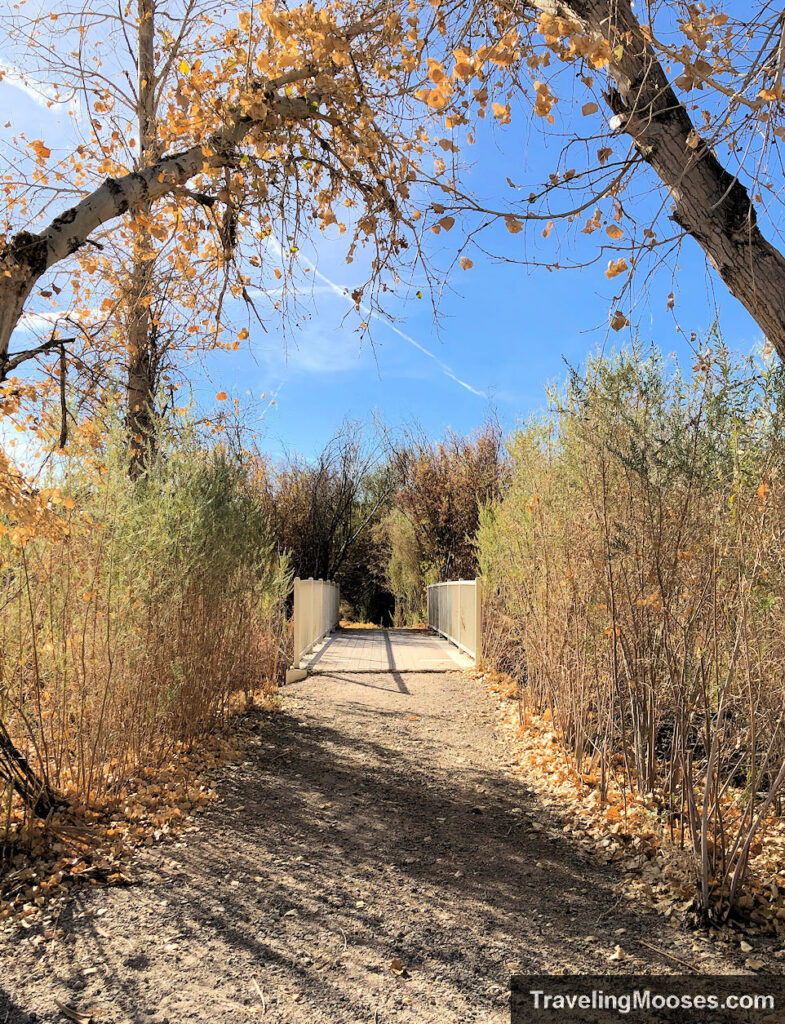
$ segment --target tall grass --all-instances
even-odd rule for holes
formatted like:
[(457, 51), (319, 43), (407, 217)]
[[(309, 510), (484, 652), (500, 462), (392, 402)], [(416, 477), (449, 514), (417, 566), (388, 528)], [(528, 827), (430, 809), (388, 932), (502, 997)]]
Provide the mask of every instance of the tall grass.
[[(277, 678), (287, 663), (284, 601), (290, 583), (286, 566), (276, 559), (257, 495), (245, 469), (220, 448), (205, 446), (187, 426), (162, 431), (159, 455), (144, 478), (130, 482), (120, 422), (112, 422), (98, 448), (79, 443), (40, 484), (52, 489), (65, 527), (16, 544), (8, 532), (0, 538), (0, 722), (37, 777), (78, 804), (100, 802), (138, 768), (168, 758), (178, 744), (190, 743), (226, 716), (232, 696)], [(13, 818), (13, 775), (20, 770), (6, 756), (0, 763), (5, 779), (6, 832)]]
[(668, 818), (673, 838), (693, 851), (703, 908), (722, 913), (733, 903), (766, 824), (778, 810), (785, 771), (785, 491), (781, 471), (785, 454), (785, 373), (780, 365), (736, 364), (721, 350), (702, 356), (688, 380), (666, 368), (660, 356), (636, 351), (592, 361), (584, 375), (573, 374), (563, 392), (553, 395), (550, 414), (516, 433), (509, 446), (513, 478), (503, 499), (484, 513), (478, 538), (481, 566), (490, 599), (488, 650), (499, 666), (517, 675), (534, 707), (548, 710), (579, 765), (606, 787), (615, 777), (624, 789), (655, 794)]

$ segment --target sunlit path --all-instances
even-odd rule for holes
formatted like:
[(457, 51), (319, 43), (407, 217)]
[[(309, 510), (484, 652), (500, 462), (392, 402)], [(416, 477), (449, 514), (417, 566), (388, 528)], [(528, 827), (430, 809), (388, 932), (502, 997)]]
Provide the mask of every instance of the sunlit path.
[(302, 659), (302, 664), (308, 671), (324, 674), (338, 672), (404, 672), (453, 671), (460, 668), (470, 668), (474, 664), (473, 660), (448, 641), (422, 629), (347, 629), (330, 634)]

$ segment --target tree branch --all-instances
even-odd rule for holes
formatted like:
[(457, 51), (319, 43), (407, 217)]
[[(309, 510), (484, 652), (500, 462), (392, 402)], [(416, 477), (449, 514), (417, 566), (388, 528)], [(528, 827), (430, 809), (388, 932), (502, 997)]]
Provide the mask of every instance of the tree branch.
[(22, 363), (30, 359), (56, 349), (61, 349), (64, 345), (74, 342), (76, 338), (51, 338), (46, 342), (33, 348), (24, 350), (8, 355), (0, 356), (0, 380), (5, 380), (11, 372)]

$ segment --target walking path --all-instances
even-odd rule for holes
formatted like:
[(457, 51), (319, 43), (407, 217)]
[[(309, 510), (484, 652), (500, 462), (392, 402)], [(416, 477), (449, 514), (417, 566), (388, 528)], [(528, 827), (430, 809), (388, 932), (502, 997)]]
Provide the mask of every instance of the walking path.
[[(366, 674), (312, 677), (285, 690), (281, 712), (258, 713), (256, 739), (244, 763), (222, 769), (217, 784), (221, 798), (201, 819), (201, 830), (181, 842), (149, 848), (137, 855), (131, 887), (81, 891), (62, 912), (58, 925), (66, 940), (41, 942), (39, 925), (0, 946), (0, 1023), (21, 1024), (62, 1021), (54, 999), (94, 1014), (104, 1024), (441, 1024), (506, 1024), (509, 972), (681, 972), (681, 960), (708, 974), (738, 970), (730, 955), (628, 901), (615, 870), (570, 836), (513, 773), (506, 748), (494, 735), (495, 704), (476, 681), (458, 673), (405, 675)], [(628, 958), (611, 960), (618, 943)]]
[(325, 637), (302, 661), (302, 667), (321, 674), (369, 672), (405, 672), (454, 671), (458, 668), (471, 668), (474, 662), (450, 642), (435, 634), (421, 629), (370, 629), (339, 630)]

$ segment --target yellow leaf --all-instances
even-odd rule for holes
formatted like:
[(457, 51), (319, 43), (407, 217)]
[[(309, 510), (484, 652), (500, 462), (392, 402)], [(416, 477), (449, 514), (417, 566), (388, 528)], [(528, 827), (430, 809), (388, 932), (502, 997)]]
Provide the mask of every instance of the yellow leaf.
[(606, 234), (611, 238), (615, 240), (619, 239), (623, 236), (624, 232), (618, 225), (611, 225), (606, 228)]
[(465, 60), (457, 61), (453, 69), (453, 75), (466, 81), (468, 81), (475, 75), (475, 69), (473, 64)]
[(51, 150), (46, 146), (42, 140), (35, 140), (28, 144), (29, 148), (33, 149), (38, 161), (42, 163), (51, 156)]
[(460, 261), (460, 265), (462, 269), (467, 270), (473, 267), (474, 265), (473, 261), (467, 257), (461, 257)]
[(65, 509), (73, 510), (75, 507), (75, 502), (73, 498), (69, 497), (65, 499), (64, 504)]
[(184, 58), (179, 65), (179, 70), (181, 74), (185, 75), (189, 74), (190, 70), (190, 66)]
[(608, 266), (605, 272), (605, 276), (610, 280), (628, 270), (628, 265), (625, 258), (621, 258), (615, 261), (613, 260), (609, 261)]
[(624, 327), (629, 325), (629, 321), (621, 310), (616, 310), (611, 320), (611, 326), (614, 331), (621, 331)]
[(221, 391), (222, 392), (217, 393), (216, 398), (219, 401), (223, 401), (227, 400), (228, 396), (225, 392)]
[(249, 337), (249, 332), (247, 328), (243, 328), (237, 335), (238, 339), (242, 341)]
[(536, 93), (536, 99), (534, 107), (534, 113), (538, 116), (545, 117), (550, 123), (554, 123), (553, 115), (551, 113), (552, 105), (558, 101), (556, 97), (552, 95), (547, 84), (539, 81), (535, 80), (534, 85)]
[[(440, 110), (447, 104), (448, 98), (443, 92), (438, 89), (423, 89), (416, 92), (417, 97), (422, 100), (433, 110)], [(444, 88), (450, 83), (445, 83)]]
[(432, 82), (437, 85), (445, 80), (446, 76), (442, 64), (430, 58), (428, 75)]

